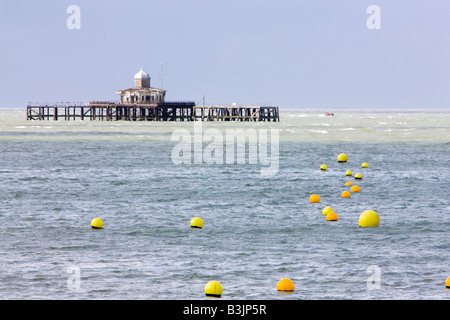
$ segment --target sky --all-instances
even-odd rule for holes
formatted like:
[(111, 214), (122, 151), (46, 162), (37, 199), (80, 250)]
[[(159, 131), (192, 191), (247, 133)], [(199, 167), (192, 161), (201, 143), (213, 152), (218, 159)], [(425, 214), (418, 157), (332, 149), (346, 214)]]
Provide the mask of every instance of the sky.
[[(450, 1), (446, 0), (369, 0), (280, 0), (276, 1), (258, 0), (140, 0), (60, 0), (46, 1), (0, 0), (0, 107), (25, 107), (30, 103), (83, 103), (96, 100), (118, 101), (116, 90), (134, 87), (133, 76), (142, 67), (151, 76), (151, 86), (167, 90), (166, 101), (194, 101), (200, 105), (204, 96), (207, 104), (274, 105), (284, 108), (304, 108), (331, 111), (335, 108), (450, 108)], [(372, 5), (379, 6), (379, 18), (366, 10)], [(71, 4), (79, 7), (79, 13), (74, 21), (74, 11), (66, 11)], [(371, 25), (377, 24), (378, 28), (368, 28), (368, 19)]]

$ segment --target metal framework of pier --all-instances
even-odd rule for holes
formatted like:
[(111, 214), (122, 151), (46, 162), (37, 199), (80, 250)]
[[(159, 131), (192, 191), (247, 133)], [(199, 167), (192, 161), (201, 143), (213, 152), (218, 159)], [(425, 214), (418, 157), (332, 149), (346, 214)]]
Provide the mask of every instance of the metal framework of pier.
[(99, 101), (89, 102), (89, 105), (27, 105), (27, 120), (88, 120), (113, 121), (125, 120), (132, 121), (194, 121), (198, 120), (205, 121), (279, 121), (279, 112), (278, 107), (272, 106), (196, 106), (194, 102), (167, 102), (156, 104), (123, 104), (111, 102)]

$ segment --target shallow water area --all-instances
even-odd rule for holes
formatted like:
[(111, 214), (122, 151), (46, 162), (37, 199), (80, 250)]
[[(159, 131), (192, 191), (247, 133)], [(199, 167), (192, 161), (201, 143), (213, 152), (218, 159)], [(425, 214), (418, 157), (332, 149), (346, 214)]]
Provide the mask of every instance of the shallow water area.
[[(204, 299), (204, 285), (212, 280), (221, 282), (226, 299), (449, 299), (450, 291), (445, 289), (445, 279), (449, 276), (450, 178), (450, 113), (444, 110), (430, 111), (337, 110), (333, 118), (313, 110), (282, 110), (279, 123), (216, 122), (202, 124), (203, 132), (211, 128), (225, 135), (227, 129), (279, 130), (279, 158), (277, 172), (268, 178), (261, 175), (262, 163), (174, 164), (172, 152), (178, 142), (171, 139), (175, 130), (183, 129), (193, 132), (193, 122), (26, 121), (26, 111), (19, 109), (0, 109), (0, 295), (1, 299)], [(370, 209), (379, 213), (380, 225), (375, 228), (358, 228), (359, 214)], [(276, 291), (276, 283), (283, 278), (291, 278), (297, 289), (287, 295)], [(361, 187), (361, 192), (351, 194), (350, 198), (340, 198), (348, 180)], [(321, 209), (330, 205), (340, 218), (335, 222), (326, 222)], [(196, 215), (204, 220), (203, 229), (191, 229), (188, 223)], [(104, 229), (90, 229), (90, 221), (96, 217), (103, 219)], [(345, 176), (346, 169), (364, 175), (361, 181)], [(337, 155), (342, 152), (348, 155), (348, 163), (337, 163)], [(314, 193), (320, 195), (321, 203), (309, 203), (309, 196)], [(327, 164), (328, 171), (319, 170), (321, 164)], [(370, 168), (361, 168), (362, 162), (368, 162)]]

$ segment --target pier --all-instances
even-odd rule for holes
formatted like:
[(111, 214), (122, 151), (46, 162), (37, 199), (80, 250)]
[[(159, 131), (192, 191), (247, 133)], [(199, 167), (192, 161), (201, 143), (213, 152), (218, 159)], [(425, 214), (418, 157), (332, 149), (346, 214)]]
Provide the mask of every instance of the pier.
[(169, 102), (150, 104), (139, 104), (135, 103), (131, 104), (125, 104), (110, 102), (96, 101), (83, 106), (79, 105), (27, 105), (27, 120), (64, 120), (66, 121), (77, 120), (120, 121), (118, 120), (139, 121), (275, 121), (279, 121), (279, 112), (278, 107), (268, 106), (196, 106), (194, 102)]
[(117, 121), (121, 120), (138, 121), (253, 121), (279, 121), (279, 114), (278, 107), (270, 106), (221, 106), (196, 106), (194, 101), (165, 101), (166, 90), (150, 87), (150, 77), (142, 68), (134, 75), (134, 87), (115, 91), (121, 96), (119, 102), (103, 101), (92, 101), (88, 104), (83, 105), (66, 103), (65, 105), (42, 105), (29, 103), (27, 107), (27, 120), (84, 120)]

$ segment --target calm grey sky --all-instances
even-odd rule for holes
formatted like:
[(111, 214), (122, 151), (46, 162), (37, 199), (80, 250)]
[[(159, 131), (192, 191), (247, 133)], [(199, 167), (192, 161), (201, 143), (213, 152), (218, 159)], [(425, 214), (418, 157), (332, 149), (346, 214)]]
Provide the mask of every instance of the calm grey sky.
[[(150, 74), (152, 87), (161, 87), (159, 64), (163, 64), (163, 89), (167, 89), (166, 100), (188, 100), (200, 103), (204, 94), (208, 104), (271, 104), (286, 108), (313, 108), (326, 111), (341, 107), (360, 108), (450, 108), (450, 0), (391, 0), (387, 1), (343, 0), (278, 1), (252, 0), (172, 0), (148, 1), (127, 0), (16, 1), (0, 0), (0, 107), (24, 107), (30, 102), (88, 102), (92, 100), (118, 100), (115, 90), (133, 87), (133, 75), (142, 67)], [(371, 5), (380, 6), (380, 29), (368, 29), (366, 22), (371, 15), (365, 11)], [(67, 20), (71, 15), (66, 12), (69, 5), (77, 5), (80, 9), (80, 29), (68, 29)]]

